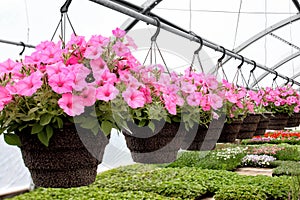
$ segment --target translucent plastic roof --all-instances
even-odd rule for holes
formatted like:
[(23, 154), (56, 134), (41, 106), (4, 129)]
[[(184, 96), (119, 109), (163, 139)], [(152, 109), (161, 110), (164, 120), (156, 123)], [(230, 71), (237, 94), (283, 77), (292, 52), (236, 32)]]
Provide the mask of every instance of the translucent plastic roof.
[[(251, 0), (233, 0), (229, 1), (217, 0), (162, 0), (151, 12), (188, 31), (192, 31), (198, 35), (229, 50), (237, 49), (248, 40), (264, 30), (271, 32), (244, 48), (239, 54), (269, 68), (280, 66), (275, 70), (280, 74), (290, 77), (295, 77), (296, 81), (300, 82), (300, 58), (297, 54), (300, 49), (300, 21), (297, 17), (298, 11), (293, 1)], [(0, 39), (36, 45), (41, 41), (50, 40), (61, 17), (60, 8), (66, 0), (49, 1), (31, 0), (2, 0), (0, 10)], [(69, 8), (68, 15), (77, 34), (88, 37), (95, 34), (111, 35), (111, 30), (117, 27), (126, 27), (125, 22), (129, 17), (125, 15), (88, 0), (72, 2)], [(183, 70), (190, 65), (195, 50), (200, 46), (196, 43), (162, 30), (157, 41), (162, 50), (162, 54), (169, 68)], [(139, 22), (129, 33), (140, 48), (135, 54), (143, 61), (150, 44), (150, 39), (156, 28), (143, 22)], [(217, 60), (223, 54), (204, 46), (200, 53), (200, 59), (205, 71), (211, 71)], [(18, 54), (23, 47), (0, 43), (0, 60), (2, 61), (8, 58), (20, 58)], [(231, 58), (223, 67), (229, 80), (233, 79), (240, 61)], [(275, 74), (270, 74), (263, 78), (265, 71), (257, 68), (254, 72), (256, 78), (262, 77), (262, 81), (258, 84), (264, 86), (271, 85)], [(249, 73), (254, 65), (244, 64), (241, 69), (246, 80), (248, 81)], [(134, 5), (141, 6), (154, 0), (126, 0)], [(274, 31), (269, 31), (273, 28), (271, 27), (287, 19), (286, 25)], [(67, 36), (73, 32), (67, 22), (66, 26)], [(276, 78), (278, 85), (284, 84), (287, 80)], [(29, 53), (33, 50), (26, 48), (24, 55)], [(59, 30), (54, 40), (59, 40)], [(254, 81), (251, 78), (250, 83)]]

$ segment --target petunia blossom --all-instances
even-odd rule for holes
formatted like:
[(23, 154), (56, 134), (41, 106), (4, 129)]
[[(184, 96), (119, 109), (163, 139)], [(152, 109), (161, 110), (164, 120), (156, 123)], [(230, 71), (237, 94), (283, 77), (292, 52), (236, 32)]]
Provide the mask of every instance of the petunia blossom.
[(53, 90), (55, 92), (59, 94), (67, 93), (72, 92), (74, 84), (74, 76), (69, 74), (63, 73), (59, 73), (61, 74), (55, 74), (50, 77), (49, 78), (48, 83), (49, 81), (49, 84)]
[(116, 87), (111, 84), (106, 84), (102, 86), (98, 88), (97, 87), (96, 93), (96, 97), (98, 100), (102, 100), (107, 102), (116, 98), (116, 97), (119, 93), (119, 91)]
[(86, 87), (81, 93), (80, 96), (82, 97), (83, 105), (86, 106), (92, 106), (96, 101), (96, 88), (92, 86), (90, 86)]
[(112, 47), (117, 56), (121, 56), (120, 57), (124, 56), (130, 52), (129, 48), (122, 43), (123, 42), (118, 41), (112, 46), (114, 47)]
[(85, 53), (84, 52), (84, 57), (90, 59), (95, 59), (99, 58), (101, 54), (103, 51), (102, 47), (99, 43), (98, 45), (94, 45), (87, 47)]
[(112, 30), (113, 35), (118, 38), (121, 38), (125, 36), (126, 32), (123, 30), (119, 28), (114, 29), (116, 30)]
[(17, 89), (17, 94), (21, 95), (22, 96), (30, 96), (34, 94), (42, 85), (43, 84), (42, 79), (41, 81), (43, 75), (41, 72), (37, 71), (26, 77), (15, 84), (15, 88)]
[(64, 112), (70, 116), (74, 116), (82, 114), (84, 111), (84, 107), (82, 97), (74, 95), (73, 95), (70, 93), (66, 93), (62, 95), (62, 96), (58, 101), (58, 105), (62, 108)]
[[(11, 101), (12, 99), (12, 97), (8, 90), (4, 87), (2, 86), (0, 86), (0, 111), (2, 110), (4, 106), (5, 105)], [(1, 108), (2, 106), (2, 109)]]
[(122, 96), (127, 103), (131, 108), (136, 108), (143, 107), (146, 102), (146, 100), (143, 93), (136, 89), (131, 88), (127, 88), (122, 94)]

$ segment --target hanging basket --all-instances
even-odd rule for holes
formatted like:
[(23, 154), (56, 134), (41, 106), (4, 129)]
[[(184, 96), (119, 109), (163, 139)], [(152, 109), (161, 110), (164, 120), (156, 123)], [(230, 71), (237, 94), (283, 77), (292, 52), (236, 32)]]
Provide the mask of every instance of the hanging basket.
[(218, 143), (231, 143), (235, 142), (236, 139), (242, 125), (243, 121), (243, 119), (235, 119), (230, 123), (225, 123), (220, 136), (218, 140)]
[(198, 151), (204, 151), (213, 150), (216, 146), (216, 144), (219, 138), (224, 122), (220, 120), (213, 120), (208, 126), (202, 125), (195, 126), (195, 127), (189, 130), (185, 137), (181, 148), (185, 150)]
[(149, 127), (137, 127), (137, 125), (128, 122), (128, 126), (132, 134), (126, 130), (122, 130), (125, 137), (126, 143), (131, 153), (131, 155), (134, 161), (140, 163), (154, 164), (167, 163), (173, 162), (177, 159), (177, 154), (181, 146), (183, 138), (187, 131), (179, 131), (180, 123), (170, 123), (162, 121), (154, 121), (155, 127), (154, 134)]
[(268, 127), (269, 130), (283, 130), (286, 126), (289, 118), (288, 114), (284, 113), (280, 113), (276, 114), (272, 114), (274, 115), (270, 117), (270, 121)]
[(256, 131), (258, 124), (260, 120), (261, 116), (260, 114), (248, 114), (244, 119), (239, 132), (237, 136), (237, 139), (251, 139)]
[(262, 114), (256, 130), (254, 134), (254, 136), (257, 136), (264, 135), (266, 131), (268, 128), (269, 123), (270, 121), (271, 113), (266, 113)]
[(295, 127), (299, 126), (300, 118), (300, 113), (293, 113), (293, 115), (289, 116), (287, 123), (288, 124), (284, 127), (292, 128), (290, 127)]
[(97, 167), (102, 161), (104, 150), (109, 141), (102, 132), (95, 136), (90, 130), (83, 129), (79, 130), (84, 137), (80, 137), (74, 124), (69, 125), (64, 125), (63, 129), (54, 129), (54, 133), (47, 147), (38, 140), (37, 135), (30, 134), (30, 130), (26, 129), (16, 133), (20, 138), (22, 144), (21, 151), (24, 162), (30, 172), (35, 185), (41, 187), (66, 188), (83, 186), (88, 185), (94, 182), (97, 174)]

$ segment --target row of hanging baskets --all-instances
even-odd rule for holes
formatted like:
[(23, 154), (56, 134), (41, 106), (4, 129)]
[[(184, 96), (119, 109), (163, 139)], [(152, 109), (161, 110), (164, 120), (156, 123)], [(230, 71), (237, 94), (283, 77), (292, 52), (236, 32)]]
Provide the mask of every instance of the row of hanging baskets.
[(97, 166), (102, 160), (103, 153), (108, 142), (107, 136), (114, 127), (125, 135), (127, 144), (132, 153), (133, 160), (144, 163), (163, 163), (175, 161), (178, 149), (199, 150), (209, 150), (214, 148), (216, 143), (227, 140), (234, 141), (234, 136), (229, 136), (230, 129), (241, 137), (249, 134), (250, 122), (247, 117), (253, 114), (259, 115), (264, 112), (293, 114), (299, 112), (299, 94), (289, 86), (274, 89), (270, 88), (264, 88), (257, 91), (250, 91), (243, 87), (239, 87), (225, 80), (219, 82), (214, 75), (201, 73), (188, 69), (182, 74), (171, 72), (160, 64), (142, 65), (131, 53), (131, 48), (137, 48), (131, 37), (125, 36), (125, 31), (118, 28), (113, 31), (113, 37), (106, 37), (99, 35), (95, 35), (86, 41), (84, 37), (72, 35), (71, 40), (65, 43), (60, 42), (56, 43), (48, 41), (40, 43), (32, 54), (19, 61), (8, 60), (0, 64), (0, 133), (4, 135), (5, 141), (9, 144), (18, 145), (21, 149), (25, 164), (29, 168), (34, 182), (37, 186), (48, 187), (73, 187), (91, 184), (95, 179)]

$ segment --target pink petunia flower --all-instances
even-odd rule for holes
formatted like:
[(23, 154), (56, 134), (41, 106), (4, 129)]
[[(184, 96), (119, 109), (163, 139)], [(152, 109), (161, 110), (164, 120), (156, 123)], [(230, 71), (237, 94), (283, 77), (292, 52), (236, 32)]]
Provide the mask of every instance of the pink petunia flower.
[(73, 95), (70, 93), (66, 93), (62, 95), (62, 97), (58, 100), (58, 104), (64, 111), (64, 112), (70, 116), (74, 116), (82, 114), (84, 111), (84, 107), (82, 98), (79, 96)]
[(60, 62), (50, 65), (49, 64), (46, 68), (46, 72), (48, 75), (50, 77), (55, 74), (58, 74), (63, 73), (68, 74), (70, 71), (68, 67), (62, 62)]
[(102, 74), (104, 70), (109, 70), (105, 61), (100, 57), (98, 58), (90, 61), (90, 64), (95, 78), (101, 76), (101, 74)]
[(130, 54), (130, 52), (129, 48), (122, 43), (123, 42), (118, 41), (112, 46), (114, 47), (112, 47), (117, 56), (121, 56), (120, 57), (127, 55), (129, 52)]
[(99, 58), (101, 54), (103, 51), (102, 47), (99, 43), (98, 45), (92, 45), (86, 48), (84, 55), (85, 58), (91, 59), (95, 59)]
[(125, 45), (132, 47), (133, 47), (133, 49), (137, 50), (138, 46), (136, 45), (134, 41), (130, 36), (126, 35), (126, 38), (128, 43)]
[(17, 89), (16, 93), (22, 96), (30, 96), (34, 94), (42, 85), (43, 83), (41, 79), (42, 79), (43, 75), (41, 72), (37, 71), (28, 76), (16, 83), (14, 87)]
[(86, 88), (82, 91), (80, 96), (82, 97), (84, 107), (85, 106), (90, 106), (94, 105), (94, 104), (96, 101), (96, 88), (92, 86), (90, 86)]
[(116, 98), (116, 97), (119, 93), (119, 90), (111, 84), (106, 84), (102, 86), (98, 88), (97, 87), (96, 93), (96, 97), (98, 100), (102, 100), (107, 102)]
[(14, 73), (19, 72), (22, 67), (22, 63), (13, 61), (14, 60), (9, 59), (4, 62), (0, 63), (0, 77), (2, 73), (11, 73), (9, 72)]
[(136, 108), (143, 107), (146, 102), (146, 100), (143, 93), (136, 89), (131, 88), (127, 88), (122, 94), (122, 96), (127, 103), (131, 108)]
[(4, 105), (8, 104), (12, 99), (12, 97), (8, 90), (5, 87), (1, 86), (0, 87), (0, 112), (3, 109)]
[(107, 84), (111, 84), (113, 85), (118, 80), (115, 73), (111, 73), (108, 69), (104, 69), (106, 70), (103, 70), (100, 76), (94, 76), (96, 84), (99, 86), (101, 86)]
[(88, 45), (99, 45), (103, 47), (107, 45), (109, 42), (109, 38), (99, 35), (94, 35), (92, 36), (91, 37), (89, 41), (88, 40)]
[(189, 94), (186, 99), (188, 104), (191, 106), (199, 106), (200, 104), (200, 102), (202, 94), (199, 92), (196, 92)]
[(73, 74), (59, 73), (60, 74), (55, 74), (50, 77), (49, 78), (48, 80), (49, 84), (53, 90), (55, 92), (59, 94), (67, 93), (72, 92), (74, 84), (74, 78)]
[(112, 30), (113, 35), (118, 38), (121, 38), (125, 36), (126, 32), (123, 30), (119, 28), (114, 29), (116, 30)]

